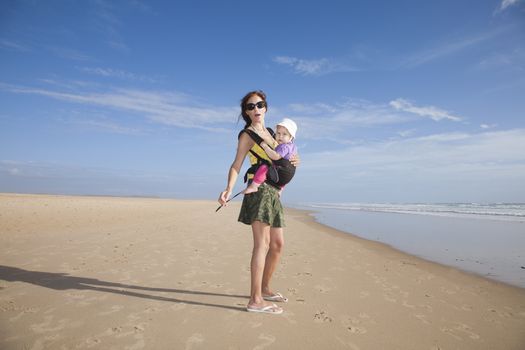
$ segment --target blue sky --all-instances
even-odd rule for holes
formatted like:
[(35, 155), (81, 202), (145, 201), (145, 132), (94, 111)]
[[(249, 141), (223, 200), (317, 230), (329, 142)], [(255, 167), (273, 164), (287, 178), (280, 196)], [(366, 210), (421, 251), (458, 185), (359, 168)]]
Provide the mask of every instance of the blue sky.
[[(262, 89), (268, 94), (267, 126), (271, 126), (286, 116), (298, 122), (297, 145), (303, 162), (283, 196), (285, 202), (525, 202), (525, 0), (419, 1), (262, 1), (20, 1), (2, 1), (0, 8), (0, 192), (161, 196), (165, 197), (215, 199), (226, 184), (227, 172), (235, 153), (240, 98), (249, 90)], [(239, 179), (236, 190), (243, 186)]]

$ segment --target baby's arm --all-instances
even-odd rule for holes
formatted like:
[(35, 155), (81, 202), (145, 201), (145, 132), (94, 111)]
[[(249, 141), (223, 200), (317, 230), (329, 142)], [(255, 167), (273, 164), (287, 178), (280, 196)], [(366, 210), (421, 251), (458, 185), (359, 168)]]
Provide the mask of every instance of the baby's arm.
[(275, 151), (264, 142), (263, 143), (262, 141), (261, 146), (267, 154), (271, 160), (278, 160), (282, 158), (282, 156), (278, 153)]

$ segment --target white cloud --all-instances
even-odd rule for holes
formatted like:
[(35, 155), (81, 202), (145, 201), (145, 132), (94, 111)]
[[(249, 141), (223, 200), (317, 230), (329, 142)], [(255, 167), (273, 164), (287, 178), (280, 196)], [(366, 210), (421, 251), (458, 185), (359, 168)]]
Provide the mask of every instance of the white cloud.
[(31, 51), (30, 48), (20, 43), (9, 40), (4, 39), (0, 39), (0, 48), (4, 48), (9, 50), (22, 51), (22, 52)]
[(20, 170), (17, 168), (8, 168), (7, 170), (9, 174), (13, 175), (11, 176), (15, 176), (19, 174), (20, 174)]
[(386, 141), (357, 145), (336, 151), (310, 153), (302, 152), (302, 183), (315, 183), (315, 179), (330, 176), (331, 182), (323, 186), (322, 192), (336, 197), (338, 193), (347, 194), (345, 200), (350, 200), (349, 194), (355, 199), (373, 201), (448, 201), (473, 200), (512, 201), (521, 200), (525, 194), (522, 184), (525, 172), (525, 128), (495, 132), (440, 134)]
[(416, 131), (415, 129), (410, 129), (408, 130), (403, 130), (398, 132), (398, 135), (402, 137), (408, 137), (413, 135)]
[(48, 46), (47, 49), (48, 49), (57, 56), (65, 59), (79, 61), (93, 61), (93, 58), (86, 54), (75, 49), (67, 48), (66, 47)]
[(121, 51), (129, 51), (128, 47), (125, 43), (120, 32), (120, 31), (123, 26), (123, 22), (117, 14), (119, 13), (119, 8), (111, 1), (100, 0), (95, 3), (94, 14), (94, 23), (96, 28), (105, 35), (107, 44), (114, 49)]
[(143, 134), (143, 131), (138, 129), (125, 126), (119, 124), (115, 122), (107, 120), (84, 119), (80, 120), (71, 121), (68, 123), (84, 126), (98, 130), (104, 131), (112, 133), (130, 135), (136, 135)]
[[(387, 129), (391, 129), (390, 137), (397, 135), (403, 137), (413, 136), (417, 133), (412, 124), (422, 121), (422, 117), (437, 121), (448, 120), (459, 122), (462, 118), (440, 108), (432, 106), (417, 106), (402, 98), (385, 103), (374, 103), (366, 100), (350, 99), (334, 104), (320, 103), (294, 103), (278, 110), (277, 114), (287, 116), (297, 121), (300, 127), (300, 139), (325, 140), (343, 144), (356, 143), (355, 137), (359, 134), (356, 130), (373, 130), (381, 131)], [(410, 125), (410, 130), (395, 130), (389, 126)], [(349, 136), (350, 132), (354, 135), (351, 142)], [(374, 137), (382, 137), (378, 135)]]
[[(91, 105), (131, 113), (146, 118), (154, 123), (217, 132), (228, 131), (239, 114), (238, 107), (208, 106), (187, 95), (176, 92), (152, 91), (133, 89), (113, 89), (102, 92), (103, 86), (57, 85), (53, 82), (53, 88), (37, 88), (4, 84), (0, 83), (0, 89), (14, 93), (44, 96), (54, 99), (82, 105)], [(336, 104), (320, 103), (296, 103), (281, 107), (272, 108), (269, 116), (272, 121), (272, 115), (286, 116), (296, 120), (300, 126), (300, 139), (323, 140), (343, 144), (356, 143), (357, 138), (367, 137), (355, 130), (378, 129), (383, 126), (408, 124), (420, 121), (422, 116), (437, 120), (447, 119), (457, 121), (462, 119), (436, 107), (418, 107), (402, 99), (398, 99), (387, 104), (374, 103), (364, 100), (348, 99)], [(87, 117), (84, 121), (72, 121), (100, 130), (128, 134), (139, 134), (144, 131), (123, 126), (104, 118), (100, 120)], [(406, 137), (413, 134), (413, 129), (408, 133), (391, 128), (389, 137), (400, 135)], [(102, 115), (110, 115), (105, 110)], [(103, 72), (111, 75), (113, 71)], [(374, 135), (376, 139), (384, 136)]]
[(338, 171), (342, 168), (346, 168), (352, 172), (365, 169), (383, 171), (395, 170), (400, 171), (416, 168), (421, 171), (456, 172), (460, 170), (479, 169), (496, 165), (505, 165), (514, 164), (525, 165), (525, 153), (521, 151), (525, 148), (525, 129), (514, 129), (505, 131), (480, 133), (476, 134), (460, 133), (453, 133), (439, 134), (396, 140), (390, 140), (361, 145), (327, 153), (315, 153), (308, 156), (309, 161), (304, 164), (304, 168), (322, 168)]
[(317, 76), (340, 72), (348, 72), (357, 71), (358, 69), (347, 64), (335, 61), (334, 59), (324, 58), (309, 60), (286, 56), (275, 56), (272, 61), (281, 64), (288, 65), (294, 69), (295, 73), (307, 76)]
[(494, 128), (498, 126), (498, 124), (482, 124), (481, 123), (480, 128), (485, 129), (490, 129)]
[(115, 78), (127, 80), (143, 81), (150, 82), (155, 82), (155, 80), (151, 78), (139, 75), (129, 72), (117, 69), (96, 67), (84, 67), (79, 69), (83, 70), (81, 71), (91, 74), (109, 78)]
[(520, 0), (502, 0), (500, 7), (501, 10), (504, 10), (509, 7), (517, 4)]
[[(209, 107), (201, 103), (196, 103), (194, 98), (184, 94), (173, 92), (126, 89), (116, 89), (99, 92), (84, 91), (88, 89), (96, 89), (101, 90), (99, 86), (62, 85), (62, 89), (46, 89), (12, 85), (0, 83), (0, 89), (9, 91), (13, 93), (46, 96), (53, 99), (84, 105), (92, 105), (134, 113), (141, 115), (156, 123), (181, 127), (202, 129), (212, 131), (224, 131), (220, 124), (231, 124), (239, 114), (238, 107)], [(368, 101), (360, 100), (347, 100), (340, 103), (334, 104), (319, 103), (307, 104), (295, 103), (283, 108), (272, 108), (271, 113), (288, 116), (300, 122), (301, 130), (301, 138), (320, 139), (331, 140), (343, 144), (349, 142), (344, 135), (347, 128), (371, 127), (381, 125), (397, 124), (411, 121), (415, 118), (406, 113), (400, 113), (387, 104), (374, 104)], [(133, 130), (123, 130), (117, 125), (110, 125), (105, 122), (97, 122), (87, 119), (91, 126), (121, 132), (133, 133)], [(80, 92), (69, 92), (75, 89), (84, 89)]]
[(350, 142), (348, 139), (348, 129), (369, 128), (380, 126), (405, 123), (415, 118), (408, 115), (404, 115), (394, 110), (389, 106), (384, 104), (377, 104), (364, 100), (349, 99), (336, 104), (318, 103), (307, 104), (303, 103), (297, 103), (291, 104), (284, 108), (279, 110), (278, 114), (287, 116), (297, 121), (300, 127), (300, 135), (301, 139), (326, 140), (344, 144)]
[(89, 67), (83, 67), (82, 70), (83, 71), (88, 73), (106, 77), (114, 77), (126, 79), (136, 79), (136, 75), (132, 73), (120, 70), (117, 70), (109, 68), (103, 68), (97, 67), (93, 68)]
[(492, 53), (486, 57), (481, 60), (474, 68), (480, 70), (485, 70), (498, 68), (502, 69), (511, 70), (517, 71), (521, 73), (525, 68), (525, 50), (521, 47), (515, 47), (512, 51), (504, 52), (498, 52)]
[(403, 111), (415, 114), (424, 117), (428, 117), (435, 121), (439, 121), (445, 119), (451, 120), (457, 122), (463, 120), (460, 117), (453, 115), (449, 112), (445, 110), (433, 106), (429, 106), (419, 107), (414, 105), (410, 102), (401, 98), (395, 99), (397, 100), (390, 101), (389, 105), (398, 110)]
[(419, 66), (441, 58), (449, 56), (476, 46), (488, 40), (498, 37), (506, 32), (515, 28), (512, 24), (506, 26), (500, 27), (492, 31), (472, 36), (455, 39), (449, 39), (443, 44), (437, 44), (432, 47), (414, 53), (409, 56), (398, 66), (402, 68), (411, 68)]
[(0, 89), (6, 90), (13, 93), (45, 96), (55, 99), (75, 103), (100, 106), (140, 114), (155, 122), (179, 127), (203, 129), (211, 131), (222, 131), (223, 129), (216, 127), (222, 123), (231, 123), (238, 114), (238, 107), (208, 107), (203, 105), (195, 104), (189, 96), (183, 94), (171, 92), (161, 92), (126, 89), (118, 89), (101, 92), (65, 92), (4, 84), (0, 84)]

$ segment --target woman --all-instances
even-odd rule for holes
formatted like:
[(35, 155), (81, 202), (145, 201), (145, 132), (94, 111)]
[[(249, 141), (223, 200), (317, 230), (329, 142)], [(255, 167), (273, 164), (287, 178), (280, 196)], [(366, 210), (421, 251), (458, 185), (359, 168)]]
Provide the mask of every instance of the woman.
[[(283, 234), (284, 218), (283, 210), (279, 196), (279, 189), (263, 183), (256, 192), (245, 195), (243, 201), (238, 220), (246, 224), (251, 225), (253, 238), (253, 247), (251, 261), (251, 288), (250, 299), (247, 305), (247, 312), (260, 312), (274, 314), (281, 314), (284, 310), (272, 301), (287, 302), (286, 298), (279, 293), (272, 292), (269, 285), (272, 276), (279, 262), (284, 242)], [(267, 110), (266, 95), (261, 91), (252, 91), (245, 95), (241, 102), (241, 115), (246, 124), (244, 128), (239, 135), (237, 150), (234, 161), (229, 169), (227, 187), (220, 195), (218, 202), (224, 206), (230, 197), (244, 160), (249, 151), (252, 165), (254, 165), (260, 157), (270, 159), (260, 148), (249, 133), (255, 132), (267, 144), (275, 148), (277, 143), (270, 132), (266, 129), (264, 121)], [(298, 164), (298, 159), (292, 159), (292, 163)], [(259, 154), (257, 158), (253, 153)]]

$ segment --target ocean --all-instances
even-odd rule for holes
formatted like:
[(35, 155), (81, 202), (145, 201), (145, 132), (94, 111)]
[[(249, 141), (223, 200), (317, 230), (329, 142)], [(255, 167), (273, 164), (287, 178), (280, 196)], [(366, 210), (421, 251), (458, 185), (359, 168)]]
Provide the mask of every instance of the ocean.
[(300, 203), (292, 207), (312, 211), (315, 219), (320, 223), (363, 238), (384, 243), (409, 254), (520, 287), (525, 289), (525, 203), (498, 203), (488, 204), (466, 203), (412, 204), (327, 203)]

